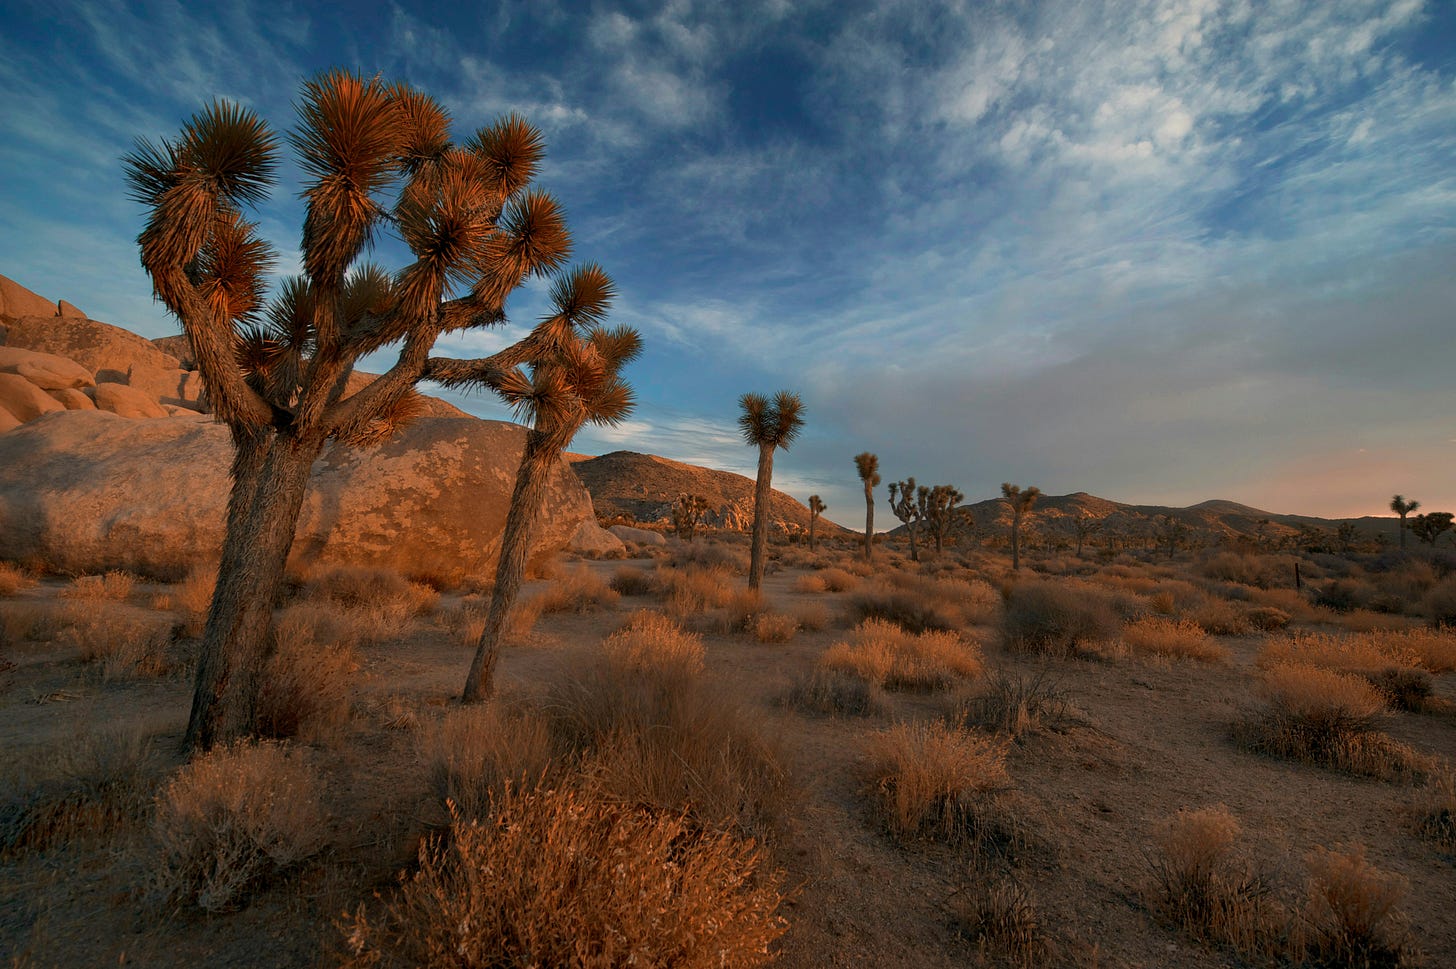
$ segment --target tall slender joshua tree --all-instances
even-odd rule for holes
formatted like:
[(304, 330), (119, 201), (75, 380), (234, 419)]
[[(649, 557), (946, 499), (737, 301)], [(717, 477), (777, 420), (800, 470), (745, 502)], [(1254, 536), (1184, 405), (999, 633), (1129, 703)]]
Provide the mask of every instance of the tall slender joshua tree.
[(873, 547), (874, 497), (873, 490), (880, 485), (882, 479), (878, 471), (878, 459), (876, 455), (868, 452), (864, 452), (854, 457), (858, 474), (863, 483), (866, 503), (866, 520), (864, 544), (864, 556), (867, 561), (871, 560)]
[(899, 520), (906, 525), (909, 541), (910, 556), (912, 561), (919, 562), (917, 539), (918, 525), (921, 519), (921, 510), (916, 501), (916, 483), (913, 476), (901, 482), (893, 482), (888, 486), (890, 506), (892, 511)]
[(549, 481), (563, 453), (583, 424), (615, 425), (628, 415), (634, 404), (632, 391), (619, 375), (622, 367), (640, 354), (641, 344), (637, 331), (624, 327), (604, 329), (599, 326), (613, 295), (611, 281), (598, 267), (590, 266), (573, 273), (552, 290), (557, 318), (580, 333), (568, 331), (553, 351), (528, 365), (529, 374), (516, 367), (498, 378), (497, 392), (523, 416), (528, 416), (532, 423), (520, 462), (503, 533), (490, 608), (465, 685), (462, 700), (470, 704), (490, 698), (509, 613), (518, 596), (526, 568), (533, 522), (539, 516)]
[(1417, 510), (1420, 506), (1419, 501), (1414, 500), (1406, 501), (1401, 494), (1395, 494), (1392, 499), (1389, 506), (1400, 518), (1399, 531), (1399, 546), (1402, 551), (1406, 549), (1406, 519), (1408, 514)]
[(1013, 517), (1012, 526), (1012, 544), (1013, 570), (1019, 570), (1019, 559), (1021, 528), (1024, 519), (1032, 510), (1041, 494), (1040, 489), (1032, 485), (1025, 488), (1003, 482), (1002, 489), (1003, 498), (1011, 509)]
[(826, 510), (827, 506), (822, 500), (818, 494), (810, 496), (808, 504), (811, 514), (809, 529), (809, 547), (811, 552), (815, 550), (815, 529), (818, 517)]
[[(298, 124), (289, 137), (305, 180), (300, 277), (288, 280), (265, 309), (264, 290), (274, 253), (242, 211), (266, 198), (277, 168), (278, 139), (265, 122), (246, 108), (218, 101), (188, 120), (175, 140), (140, 141), (124, 162), (133, 197), (147, 209), (138, 246), (156, 296), (178, 319), (192, 346), (217, 419), (228, 425), (235, 449), (224, 539), (215, 593), (205, 626), (185, 744), (194, 751), (256, 732), (255, 710), (267, 663), (276, 646), (271, 617), (314, 460), (328, 441), (358, 447), (380, 442), (418, 412), (417, 381), (498, 388), (514, 369), (556, 350), (571, 321), (550, 317), (519, 342), (485, 358), (466, 361), (428, 357), (441, 334), (502, 323), (506, 298), (530, 275), (557, 271), (570, 253), (570, 235), (555, 199), (529, 187), (544, 149), (539, 130), (511, 115), (453, 145), (448, 115), (434, 100), (406, 86), (334, 71), (306, 82), (298, 106)], [(359, 259), (366, 247), (385, 229), (398, 232), (414, 260), (393, 274)], [(398, 346), (396, 361), (380, 379), (346, 397), (347, 378), (362, 354)]]
[(769, 523), (771, 487), (774, 451), (779, 448), (787, 450), (797, 436), (803, 424), (803, 405), (799, 396), (787, 391), (781, 391), (771, 400), (757, 393), (745, 393), (739, 400), (741, 411), (739, 425), (746, 443), (759, 449), (759, 457), (756, 484), (749, 585), (752, 590), (760, 588), (766, 565), (765, 554)]

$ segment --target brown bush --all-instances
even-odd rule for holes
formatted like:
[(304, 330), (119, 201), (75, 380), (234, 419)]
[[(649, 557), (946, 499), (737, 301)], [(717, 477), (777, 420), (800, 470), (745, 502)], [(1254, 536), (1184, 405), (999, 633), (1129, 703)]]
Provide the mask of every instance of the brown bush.
[(1036, 969), (1055, 964), (1057, 949), (1045, 925), (1033, 893), (1021, 880), (996, 872), (974, 870), (956, 888), (950, 904), (953, 923), (960, 935), (977, 944), (981, 957), (993, 956), (998, 964), (1020, 969)]
[(1418, 834), (1447, 853), (1456, 854), (1456, 774), (1446, 771), (1432, 778), (1427, 787), (1418, 798), (1415, 810), (1415, 829)]
[(929, 630), (953, 631), (970, 624), (990, 622), (999, 609), (999, 597), (987, 583), (935, 578), (900, 572), (863, 586), (847, 600), (847, 608), (852, 621), (879, 619), (894, 623), (912, 632), (923, 632)]
[(1245, 617), (1249, 624), (1255, 629), (1266, 632), (1276, 631), (1286, 628), (1293, 619), (1290, 614), (1279, 608), (1272, 606), (1256, 606), (1246, 611)]
[(1162, 617), (1148, 617), (1127, 625), (1122, 632), (1122, 639), (1135, 652), (1214, 663), (1228, 663), (1232, 657), (1228, 648), (1212, 641), (1202, 627), (1189, 620), (1176, 621)]
[(980, 841), (994, 808), (994, 795), (1008, 788), (1010, 781), (1005, 765), (1006, 748), (1003, 743), (940, 723), (900, 723), (871, 736), (868, 744), (866, 765), (881, 820), (892, 835), (906, 841), (922, 837), (945, 841)]
[(151, 832), (157, 855), (152, 889), (162, 900), (211, 912), (232, 909), (245, 902), (248, 893), (271, 877), (300, 863), (322, 847), (324, 820), (315, 773), (297, 752), (268, 741), (257, 745), (218, 748), (181, 768), (158, 794)]
[(135, 587), (136, 577), (122, 571), (110, 571), (100, 576), (91, 575), (78, 577), (67, 587), (61, 590), (59, 594), (61, 598), (84, 600), (101, 600), (124, 601), (129, 598)]
[(610, 580), (609, 585), (612, 590), (623, 596), (643, 596), (653, 593), (655, 586), (654, 576), (642, 569), (628, 566), (617, 569), (613, 574)]
[(790, 642), (801, 628), (796, 616), (770, 612), (758, 613), (752, 622), (751, 631), (756, 641), (763, 643), (780, 644)]
[(59, 643), (78, 649), (82, 660), (96, 666), (103, 680), (157, 677), (169, 675), (185, 665), (185, 656), (173, 649), (171, 624), (154, 618), (133, 616), (112, 612), (86, 609), (73, 612), (68, 623), (56, 634)]
[(449, 837), (422, 847), (417, 870), (371, 915), (362, 907), (346, 922), (348, 967), (466, 966), (519, 966), (589, 967), (633, 964), (730, 969), (768, 964), (771, 946), (788, 925), (777, 913), (783, 899), (779, 875), (764, 871), (761, 850), (726, 833), (701, 832), (681, 817), (658, 815), (567, 789), (548, 791), (512, 791), (497, 800), (489, 823), (454, 822)]
[(672, 547), (668, 560), (671, 565), (679, 569), (691, 567), (709, 571), (723, 571), (733, 575), (746, 575), (749, 563), (747, 553), (739, 549), (717, 542), (699, 540)]
[(817, 574), (827, 592), (838, 593), (852, 591), (860, 585), (860, 577), (853, 574), (842, 568), (831, 567), (822, 570)]
[(724, 606), (731, 600), (737, 585), (730, 572), (722, 569), (689, 568), (669, 569), (659, 572), (661, 590), (665, 597), (665, 607), (671, 615), (682, 617), (700, 614), (706, 609)]
[(166, 595), (170, 601), (170, 609), (176, 613), (186, 635), (196, 638), (201, 636), (214, 593), (217, 573), (217, 563), (205, 562), (193, 566), (182, 581), (173, 585)]
[(1069, 657), (1092, 644), (1114, 639), (1122, 626), (1106, 595), (1090, 585), (1048, 581), (1027, 581), (1010, 588), (1002, 621), (1002, 641), (1008, 650)]
[(504, 796), (508, 788), (524, 790), (553, 781), (559, 773), (556, 749), (548, 720), (524, 707), (511, 707), (494, 700), (491, 704), (452, 709), (444, 717), (427, 725), (419, 734), (419, 750), (441, 809), (452, 803), (459, 817), (470, 820), (488, 818), (493, 800)]
[(615, 604), (620, 595), (590, 567), (579, 565), (557, 577), (547, 588), (532, 598), (542, 613), (574, 612), (584, 613)]
[(1307, 858), (1309, 873), (1306, 919), (1313, 933), (1309, 949), (1319, 965), (1346, 967), (1397, 967), (1412, 964), (1414, 954), (1409, 940), (1405, 920), (1398, 907), (1409, 890), (1403, 877), (1382, 871), (1367, 863), (1364, 846), (1356, 846), (1340, 852), (1317, 848)]
[(798, 578), (795, 582), (793, 588), (795, 592), (807, 594), (819, 594), (827, 591), (827, 584), (819, 573), (806, 573)]
[(319, 740), (346, 723), (350, 717), (351, 681), (360, 664), (353, 642), (347, 635), (334, 642), (320, 636), (328, 633), (328, 626), (315, 611), (295, 608), (282, 613), (275, 624), (278, 646), (268, 665), (258, 697), (257, 720), (260, 733), (267, 737)]
[(1456, 575), (1449, 575), (1431, 588), (1424, 594), (1419, 603), (1419, 611), (1432, 625), (1437, 627), (1456, 626)]
[(814, 632), (827, 628), (833, 619), (828, 608), (820, 603), (801, 603), (792, 609), (792, 614), (802, 630)]
[(857, 675), (839, 670), (821, 668), (795, 680), (785, 699), (789, 705), (803, 712), (831, 716), (865, 717), (882, 715), (887, 708), (878, 686)]
[(13, 596), (18, 592), (33, 587), (37, 581), (25, 571), (13, 563), (0, 561), (0, 596)]
[(984, 667), (981, 649), (954, 633), (931, 631), (914, 634), (890, 622), (868, 618), (854, 630), (849, 639), (832, 645), (819, 659), (822, 668), (847, 672), (888, 689), (931, 690), (943, 688), (963, 679), (979, 676)]
[(977, 690), (959, 704), (953, 717), (954, 722), (964, 727), (975, 727), (1008, 734), (1014, 738), (1045, 731), (1061, 731), (1068, 725), (1079, 721), (1080, 717), (1062, 688), (1043, 671), (1030, 675), (1019, 675), (995, 669), (979, 685)]
[(685, 684), (696, 678), (704, 669), (705, 651), (701, 636), (684, 630), (670, 617), (647, 610), (639, 610), (631, 615), (626, 623), (603, 641), (603, 654), (613, 668), (624, 673), (649, 677), (667, 687)]

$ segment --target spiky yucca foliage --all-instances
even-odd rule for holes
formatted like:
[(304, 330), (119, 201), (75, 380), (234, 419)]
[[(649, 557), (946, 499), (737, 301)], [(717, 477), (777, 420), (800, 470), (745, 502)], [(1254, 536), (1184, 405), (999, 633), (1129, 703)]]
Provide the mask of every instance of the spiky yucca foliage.
[(919, 557), (916, 539), (919, 524), (922, 519), (922, 510), (915, 500), (917, 486), (913, 476), (901, 482), (891, 482), (889, 486), (889, 497), (891, 510), (900, 521), (905, 524), (909, 538), (910, 556), (912, 561), (919, 561)]
[(1406, 520), (1408, 515), (1420, 508), (1420, 502), (1415, 500), (1406, 500), (1401, 494), (1397, 494), (1392, 497), (1389, 508), (1397, 514), (1400, 520), (1399, 529), (1399, 544), (1402, 551), (1406, 546)]
[(696, 529), (702, 515), (709, 510), (708, 500), (698, 495), (682, 494), (673, 504), (671, 511), (672, 524), (676, 535), (685, 541), (690, 541), (695, 537)]
[(874, 504), (873, 489), (879, 486), (882, 480), (878, 470), (878, 457), (870, 452), (863, 452), (854, 458), (858, 475), (863, 483), (866, 503), (866, 523), (864, 543), (864, 557), (867, 562), (871, 559), (873, 547), (873, 532)]
[(828, 508), (818, 494), (810, 496), (808, 504), (811, 514), (808, 539), (811, 552), (815, 550), (816, 524), (819, 517)]
[(1020, 486), (1007, 483), (1002, 484), (1002, 495), (1012, 512), (1012, 546), (1013, 570), (1019, 570), (1019, 557), (1021, 528), (1024, 518), (1030, 514), (1041, 494), (1039, 488), (1030, 485), (1024, 489)]
[[(482, 360), (431, 359), (429, 352), (440, 335), (504, 322), (505, 299), (529, 276), (554, 273), (567, 261), (571, 238), (555, 199), (529, 187), (545, 150), (539, 130), (513, 114), (452, 144), (449, 117), (437, 101), (407, 86), (333, 70), (306, 82), (298, 102), (298, 123), (289, 138), (303, 176), (302, 276), (285, 281), (271, 302), (264, 299), (275, 254), (244, 211), (267, 197), (278, 169), (279, 137), (250, 109), (218, 101), (190, 119), (175, 138), (140, 142), (124, 161), (133, 197), (146, 211), (139, 252), (157, 297), (177, 317), (191, 344), (217, 418), (230, 427), (235, 447), (226, 531), (217, 585), (204, 631), (187, 743), (196, 750), (254, 732), (258, 692), (274, 645), (271, 615), (314, 460), (328, 440), (359, 447), (380, 442), (419, 412), (414, 386), (421, 380), (510, 392), (517, 401), (526, 391), (518, 368), (555, 353), (604, 300), (605, 275), (589, 268), (557, 283), (557, 310), (522, 340)], [(392, 272), (362, 260), (363, 251), (384, 231), (396, 232), (412, 255), (412, 262)], [(396, 361), (381, 378), (346, 396), (347, 378), (361, 355), (397, 345)]]
[(774, 451), (780, 448), (787, 450), (797, 437), (803, 424), (803, 403), (798, 395), (785, 390), (778, 393), (771, 399), (753, 392), (742, 395), (739, 400), (741, 412), (738, 422), (746, 444), (760, 449), (755, 491), (755, 506), (749, 578), (749, 588), (758, 589), (761, 585), (766, 563), (765, 552), (769, 523), (769, 507)]
[(954, 523), (956, 506), (965, 499), (964, 494), (951, 485), (936, 485), (931, 487), (921, 486), (917, 489), (917, 503), (920, 519), (925, 522), (935, 541), (937, 555), (943, 551), (944, 540)]

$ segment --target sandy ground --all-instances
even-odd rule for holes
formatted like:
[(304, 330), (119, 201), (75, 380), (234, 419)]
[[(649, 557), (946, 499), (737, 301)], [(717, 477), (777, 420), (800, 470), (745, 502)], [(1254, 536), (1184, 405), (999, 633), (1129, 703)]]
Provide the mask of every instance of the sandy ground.
[[(1179, 809), (1225, 803), (1245, 828), (1245, 848), (1292, 898), (1299, 894), (1305, 854), (1316, 846), (1363, 842), (1373, 864), (1406, 877), (1411, 888), (1404, 907), (1427, 966), (1456, 966), (1456, 865), (1409, 831), (1415, 788), (1247, 754), (1231, 743), (1229, 727), (1252, 698), (1259, 636), (1223, 638), (1235, 655), (1230, 665), (1140, 659), (1040, 661), (1001, 653), (992, 629), (974, 628), (991, 665), (1029, 673), (1044, 665), (1080, 712), (1080, 722), (1062, 733), (1029, 737), (1012, 747), (1010, 767), (1021, 812), (1034, 837), (1017, 870), (1037, 901), (1044, 927), (1059, 940), (1059, 964), (1080, 967), (1244, 966), (1233, 954), (1201, 945), (1156, 922), (1142, 902), (1153, 825)], [(362, 649), (352, 725), (310, 753), (327, 771), (332, 847), (320, 862), (272, 887), (240, 913), (164, 917), (136, 897), (146, 873), (145, 829), (0, 860), (0, 966), (302, 966), (330, 964), (338, 916), (387, 886), (413, 855), (424, 820), (433, 810), (410, 731), (386, 727), (390, 711), (408, 707), (424, 720), (443, 713), (462, 684), (471, 652), (442, 630), (424, 624), (408, 638)], [(779, 742), (796, 794), (771, 853), (797, 890), (785, 912), (792, 926), (779, 945), (781, 966), (933, 967), (977, 964), (977, 947), (956, 932), (950, 905), (970, 866), (964, 852), (936, 845), (901, 847), (876, 825), (860, 773), (865, 737), (895, 720), (942, 717), (955, 705), (951, 695), (889, 693), (890, 713), (868, 720), (810, 716), (783, 705), (784, 693), (846, 629), (842, 620), (781, 645), (760, 644), (745, 636), (705, 635), (710, 673)], [(158, 737), (158, 757), (168, 759), (185, 722), (191, 684), (182, 678), (105, 683), (55, 644), (10, 643), (3, 653), (16, 667), (0, 675), (0, 750), (11, 764), (67, 744), (81, 732), (138, 721)], [(528, 645), (509, 650), (502, 668), (506, 692), (529, 691), (559, 674), (579, 646), (596, 644), (634, 609), (656, 604), (654, 598), (623, 598), (616, 606), (587, 614), (546, 615)], [(1456, 762), (1456, 716), (1394, 713), (1389, 732), (1417, 748)], [(795, 568), (768, 577), (767, 600), (781, 609), (819, 600), (838, 616), (843, 595), (795, 593)], [(0, 610), (47, 608), (61, 584), (51, 580), (0, 603)], [(153, 589), (138, 589), (124, 608), (142, 611)], [(1456, 675), (1437, 682), (1440, 695), (1456, 702)], [(623, 562), (591, 562), (588, 567), (610, 576)]]

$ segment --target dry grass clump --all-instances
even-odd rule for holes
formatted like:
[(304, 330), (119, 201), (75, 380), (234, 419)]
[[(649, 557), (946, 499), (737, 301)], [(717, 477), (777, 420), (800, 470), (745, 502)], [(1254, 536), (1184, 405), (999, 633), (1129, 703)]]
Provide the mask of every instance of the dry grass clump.
[(1450, 575), (1433, 586), (1423, 595), (1418, 605), (1418, 612), (1435, 627), (1456, 626), (1456, 575)]
[(235, 908), (244, 902), (248, 893), (263, 882), (303, 861), (322, 848), (325, 817), (320, 801), (318, 778), (300, 754), (271, 741), (255, 745), (218, 748), (181, 768), (157, 795), (152, 834), (158, 859), (153, 874), (155, 894), (167, 902), (214, 912)]
[(205, 562), (194, 565), (183, 580), (173, 585), (165, 595), (168, 609), (176, 613), (186, 635), (196, 638), (202, 634), (208, 612), (214, 595), (218, 567), (216, 562)]
[(1283, 948), (1287, 916), (1263, 878), (1235, 859), (1234, 848), (1241, 835), (1241, 827), (1225, 806), (1219, 805), (1198, 810), (1182, 811), (1166, 819), (1156, 828), (1153, 854), (1149, 857), (1153, 878), (1147, 893), (1150, 907), (1162, 918), (1195, 938), (1230, 946), (1246, 955), (1273, 957)]
[(1311, 934), (1308, 952), (1317, 965), (1370, 969), (1413, 965), (1416, 959), (1400, 907), (1409, 887), (1401, 876), (1379, 870), (1366, 860), (1364, 847), (1357, 845), (1341, 852), (1317, 848), (1307, 857), (1309, 900), (1305, 915)]
[(732, 598), (737, 585), (729, 571), (719, 568), (688, 567), (680, 569), (669, 569), (660, 571), (660, 590), (664, 596), (666, 609), (672, 615), (681, 617), (701, 614), (705, 609), (725, 606)]
[(524, 707), (503, 707), (498, 701), (490, 704), (451, 709), (444, 717), (427, 725), (419, 735), (419, 751), (441, 808), (453, 803), (459, 817), (470, 820), (488, 818), (493, 800), (503, 796), (511, 786), (521, 791), (551, 781), (559, 771), (555, 745), (548, 720)]
[(1400, 631), (1393, 630), (1367, 634), (1379, 641), (1384, 649), (1395, 655), (1407, 655), (1413, 657), (1417, 665), (1431, 673), (1439, 674), (1456, 672), (1456, 629), (1438, 628)]
[(975, 727), (1008, 734), (1014, 738), (1047, 731), (1061, 732), (1069, 725), (1080, 720), (1080, 716), (1063, 689), (1043, 671), (1030, 675), (1017, 674), (995, 669), (978, 685), (978, 689), (957, 706), (953, 722), (965, 727)]
[(77, 610), (70, 615), (69, 622), (58, 632), (57, 639), (62, 645), (78, 648), (82, 660), (97, 667), (103, 680), (158, 677), (169, 675), (185, 665), (183, 657), (173, 648), (171, 623), (154, 618), (121, 614), (109, 611)]
[(454, 821), (449, 836), (422, 846), (417, 870), (372, 915), (363, 907), (345, 921), (347, 967), (512, 966), (588, 967), (638, 965), (711, 969), (759, 966), (772, 962), (770, 947), (788, 925), (777, 913), (784, 898), (779, 875), (765, 871), (762, 850), (725, 832), (702, 832), (685, 817), (650, 813), (584, 792), (562, 790), (512, 790), (496, 800), (488, 822)]
[(894, 574), (863, 586), (848, 599), (847, 607), (852, 620), (879, 619), (895, 623), (913, 632), (932, 630), (952, 631), (970, 624), (984, 624), (992, 621), (1000, 608), (999, 597), (993, 588), (984, 582), (930, 577), (907, 572)]
[(1195, 623), (1210, 635), (1246, 635), (1253, 631), (1256, 627), (1251, 617), (1252, 610), (1238, 603), (1216, 598), (1209, 598), (1202, 606), (1189, 612), (1185, 618)]
[(351, 681), (360, 666), (353, 640), (347, 633), (336, 639), (328, 638), (330, 623), (329, 617), (307, 607), (283, 611), (275, 622), (277, 649), (270, 659), (259, 694), (257, 714), (260, 733), (264, 736), (279, 738), (300, 737), (318, 741), (348, 721), (350, 714)]
[(984, 736), (938, 723), (899, 723), (869, 737), (866, 767), (875, 795), (877, 813), (889, 832), (902, 842), (923, 838), (954, 842), (981, 842), (993, 821), (995, 795), (1009, 787), (1005, 745)]
[(142, 731), (128, 728), (83, 733), (37, 756), (8, 766), (0, 796), (0, 859), (20, 852), (43, 850), (83, 838), (104, 835), (139, 818), (145, 810), (152, 771), (148, 764), (153, 746)]
[(381, 625), (397, 627), (433, 610), (439, 599), (439, 593), (429, 585), (410, 581), (392, 570), (353, 566), (336, 568), (310, 576), (306, 589), (308, 597), (316, 601), (329, 601), (345, 609), (368, 614), (372, 621)]
[(994, 958), (997, 964), (1020, 969), (1037, 969), (1054, 964), (1057, 950), (1040, 913), (1034, 894), (1022, 880), (983, 870), (973, 870), (956, 888), (950, 903), (952, 920), (961, 936), (976, 943), (981, 956)]
[(1235, 737), (1251, 750), (1298, 759), (1381, 779), (1416, 779), (1430, 770), (1429, 760), (1376, 729), (1385, 714), (1386, 698), (1364, 678), (1295, 663), (1276, 663), (1265, 670), (1262, 687), (1265, 703), (1251, 718), (1236, 727)]
[(1201, 626), (1189, 620), (1174, 620), (1160, 616), (1139, 619), (1125, 627), (1121, 638), (1134, 652), (1213, 663), (1228, 663), (1232, 654), (1228, 648), (1212, 641)]
[(822, 668), (847, 672), (889, 689), (932, 690), (943, 688), (963, 679), (979, 676), (985, 667), (980, 647), (955, 633), (932, 631), (913, 633), (893, 623), (880, 619), (866, 619), (851, 634), (849, 639), (833, 644), (818, 661)]
[(750, 628), (754, 639), (761, 643), (780, 644), (790, 642), (799, 631), (800, 624), (796, 616), (781, 613), (763, 612), (755, 616)]
[(1017, 584), (1010, 589), (1001, 626), (1003, 641), (1008, 650), (1058, 656), (1071, 656), (1094, 645), (1115, 639), (1121, 628), (1121, 624), (1106, 594), (1087, 584), (1049, 581), (1030, 581)]
[(795, 680), (783, 702), (802, 712), (830, 716), (865, 717), (882, 715), (888, 709), (878, 686), (855, 674), (840, 670), (821, 668)]
[(701, 636), (685, 630), (669, 616), (645, 610), (639, 610), (631, 615), (626, 623), (603, 642), (602, 651), (608, 663), (615, 669), (624, 673), (648, 676), (664, 684), (688, 683), (704, 670), (705, 652)]
[(1453, 640), (1440, 631), (1414, 630), (1409, 632), (1385, 631), (1342, 636), (1313, 633), (1298, 633), (1286, 639), (1271, 640), (1262, 648), (1258, 661), (1262, 667), (1282, 663), (1299, 663), (1363, 677), (1383, 693), (1394, 708), (1419, 711), (1427, 707), (1434, 692), (1434, 685), (1429, 670), (1433, 667), (1443, 670), (1450, 658), (1445, 653), (1453, 647)]
[(827, 591), (827, 584), (819, 573), (806, 573), (798, 578), (795, 582), (793, 588), (795, 592), (809, 594), (819, 594)]
[(643, 596), (653, 593), (656, 584), (653, 577), (649, 572), (635, 567), (628, 566), (616, 569), (609, 581), (610, 588), (621, 596)]
[(1292, 620), (1291, 614), (1277, 607), (1265, 605), (1252, 607), (1245, 612), (1244, 617), (1254, 629), (1265, 632), (1271, 632), (1281, 630), (1287, 627)]
[(859, 586), (861, 578), (842, 568), (836, 567), (831, 567), (822, 570), (816, 574), (823, 584), (825, 592), (838, 593), (852, 591)]
[(579, 565), (557, 577), (547, 588), (533, 597), (541, 612), (550, 614), (565, 612), (584, 613), (615, 604), (620, 597), (618, 593), (603, 579), (587, 566)]
[(1199, 572), (1208, 578), (1266, 589), (1278, 585), (1292, 584), (1294, 560), (1285, 556), (1271, 556), (1225, 552), (1218, 552), (1200, 564)]
[(1456, 855), (1456, 774), (1447, 771), (1432, 778), (1420, 797), (1415, 810), (1415, 829), (1418, 834), (1449, 854)]
[(0, 596), (12, 596), (18, 592), (33, 587), (37, 581), (25, 571), (13, 563), (0, 561)]
[(59, 594), (62, 598), (94, 601), (99, 600), (124, 601), (129, 598), (135, 588), (136, 578), (130, 574), (122, 571), (113, 570), (99, 576), (91, 575), (78, 577), (67, 587), (61, 590)]
[(677, 545), (672, 548), (668, 561), (673, 567), (680, 568), (695, 567), (701, 569), (722, 571), (736, 575), (746, 575), (749, 565), (748, 556), (743, 550), (719, 543), (696, 540), (692, 542)]
[(792, 615), (802, 630), (813, 632), (827, 628), (833, 620), (829, 609), (821, 603), (813, 602), (797, 604), (792, 611)]

